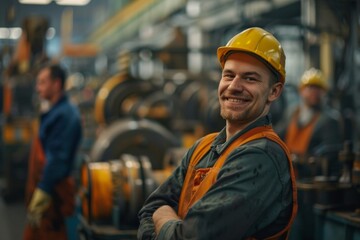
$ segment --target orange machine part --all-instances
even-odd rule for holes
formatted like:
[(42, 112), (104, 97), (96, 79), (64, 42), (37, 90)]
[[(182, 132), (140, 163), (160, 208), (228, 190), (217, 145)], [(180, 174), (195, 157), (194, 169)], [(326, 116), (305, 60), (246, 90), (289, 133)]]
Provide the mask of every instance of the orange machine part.
[[(83, 214), (85, 218), (89, 219), (90, 215), (92, 220), (100, 220), (109, 219), (111, 216), (112, 206), (113, 186), (112, 182), (110, 166), (109, 162), (92, 162), (87, 164), (83, 165), (82, 169), (81, 180), (81, 184), (85, 191), (82, 197), (82, 208)], [(91, 211), (89, 214), (89, 210)]]

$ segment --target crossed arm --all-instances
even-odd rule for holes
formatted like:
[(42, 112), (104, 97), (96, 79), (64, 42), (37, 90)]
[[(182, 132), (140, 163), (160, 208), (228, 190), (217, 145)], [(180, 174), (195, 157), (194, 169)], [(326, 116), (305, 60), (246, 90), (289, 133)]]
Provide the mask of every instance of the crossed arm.
[(178, 216), (176, 212), (171, 207), (167, 205), (163, 205), (155, 211), (152, 217), (154, 223), (156, 236), (157, 235), (158, 235), (160, 231), (160, 230), (165, 223), (172, 220), (181, 220)]
[[(234, 154), (219, 174), (218, 180), (205, 196), (196, 203), (189, 211), (185, 219), (181, 219), (177, 216), (176, 212), (181, 189), (182, 180), (179, 176), (179, 169), (158, 189), (151, 195), (144, 207), (139, 213), (140, 221), (140, 225), (138, 233), (138, 239), (181, 239), (185, 238), (208, 239), (218, 239), (222, 237), (225, 239), (241, 239), (242, 237), (249, 236), (270, 223), (272, 223), (282, 209), (282, 204), (279, 200), (279, 195), (283, 191), (281, 187), (284, 183), (279, 182), (279, 174), (275, 169), (271, 159), (264, 152), (247, 148), (246, 153), (247, 157), (244, 162), (239, 161), (239, 156), (245, 153), (240, 153)], [(267, 162), (271, 164), (263, 164)]]

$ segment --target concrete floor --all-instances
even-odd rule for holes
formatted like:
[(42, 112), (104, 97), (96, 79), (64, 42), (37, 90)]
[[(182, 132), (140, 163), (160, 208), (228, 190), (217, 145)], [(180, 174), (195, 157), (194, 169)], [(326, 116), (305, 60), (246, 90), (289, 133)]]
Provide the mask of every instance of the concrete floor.
[[(6, 194), (5, 187), (4, 178), (3, 180), (0, 175), (0, 240), (22, 240), (23, 238), (24, 229), (26, 224), (26, 210), (24, 198), (23, 194), (18, 194), (12, 195)], [(93, 239), (93, 238), (87, 235), (80, 234), (79, 229), (81, 224), (79, 216), (81, 215), (81, 203), (79, 199), (77, 199), (77, 207), (74, 215), (66, 219), (67, 228), (68, 232), (68, 240)], [(121, 239), (132, 240), (136, 239), (136, 231), (133, 230), (124, 232), (116, 230), (114, 227), (102, 227), (99, 236), (103, 236), (104, 239)], [(115, 237), (119, 236), (119, 238)]]
[[(1, 190), (0, 193), (0, 240), (23, 240), (23, 234), (26, 222), (26, 209), (23, 197), (19, 196), (20, 197), (14, 197), (10, 200), (1, 195)], [(77, 226), (78, 222), (76, 217), (74, 216), (67, 219), (68, 226), (69, 230), (68, 235), (69, 240), (78, 240), (77, 231)], [(1, 188), (1, 178), (0, 180), (0, 190)]]
[(0, 198), (0, 240), (19, 240), (23, 239), (23, 231), (25, 226), (26, 220), (26, 210), (25, 205), (23, 201), (19, 199), (15, 199), (10, 202), (5, 202), (2, 196)]

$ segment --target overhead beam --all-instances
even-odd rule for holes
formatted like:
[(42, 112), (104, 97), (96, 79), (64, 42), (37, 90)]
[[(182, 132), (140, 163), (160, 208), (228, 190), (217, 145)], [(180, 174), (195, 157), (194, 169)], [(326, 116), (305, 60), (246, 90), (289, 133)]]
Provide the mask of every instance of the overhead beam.
[(138, 32), (141, 27), (155, 22), (160, 19), (163, 19), (174, 11), (184, 6), (187, 0), (134, 0), (123, 8), (92, 33), (89, 38), (89, 42), (95, 43), (103, 48), (101, 49), (108, 49), (117, 46)]

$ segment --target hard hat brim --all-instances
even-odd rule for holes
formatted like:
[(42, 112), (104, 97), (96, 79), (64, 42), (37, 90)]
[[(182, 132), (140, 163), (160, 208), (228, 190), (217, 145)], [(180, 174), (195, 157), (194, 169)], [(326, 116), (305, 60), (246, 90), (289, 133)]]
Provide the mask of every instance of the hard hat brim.
[(279, 80), (280, 82), (284, 83), (285, 81), (285, 76), (284, 78), (285, 73), (281, 73), (280, 70), (275, 69), (268, 61), (269, 60), (264, 58), (260, 55), (255, 53), (257, 52), (249, 51), (248, 49), (236, 47), (232, 47), (222, 46), (224, 47), (219, 47), (217, 50), (217, 57), (219, 61), (222, 68), (224, 68), (225, 62), (229, 55), (233, 54), (231, 53), (242, 52), (248, 54), (255, 57), (266, 65), (276, 76)]

